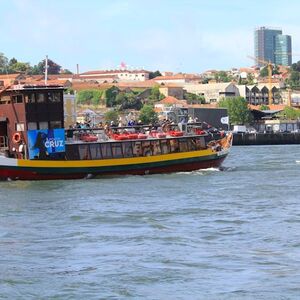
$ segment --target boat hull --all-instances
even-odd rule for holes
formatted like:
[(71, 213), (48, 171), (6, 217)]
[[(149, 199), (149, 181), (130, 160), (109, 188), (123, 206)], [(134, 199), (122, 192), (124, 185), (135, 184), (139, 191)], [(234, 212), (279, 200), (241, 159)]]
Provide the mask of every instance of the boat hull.
[(40, 180), (63, 179), (72, 179), (89, 178), (110, 175), (139, 175), (178, 172), (190, 171), (209, 168), (219, 168), (229, 151), (218, 153), (211, 152), (207, 150), (193, 152), (162, 155), (155, 157), (145, 157), (122, 159), (116, 159), (93, 161), (43, 161), (11, 160), (11, 164), (7, 161), (6, 165), (0, 163), (0, 179), (5, 180), (9, 179), (14, 180)]

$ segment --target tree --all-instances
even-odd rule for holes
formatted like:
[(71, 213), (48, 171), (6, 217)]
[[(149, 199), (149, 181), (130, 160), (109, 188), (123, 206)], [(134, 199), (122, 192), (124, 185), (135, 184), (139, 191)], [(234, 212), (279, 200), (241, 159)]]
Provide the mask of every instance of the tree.
[(164, 95), (160, 93), (159, 88), (161, 87), (158, 85), (156, 85), (152, 87), (151, 90), (150, 97), (149, 95), (148, 100), (150, 100), (150, 103), (154, 103), (159, 101), (163, 99), (164, 97)]
[(263, 110), (270, 110), (269, 106), (263, 104), (263, 106), (262, 104), (259, 108), (259, 110), (265, 111)]
[(114, 110), (111, 110), (107, 112), (104, 115), (104, 117), (105, 121), (111, 123), (112, 121), (116, 124), (118, 124), (119, 116), (118, 112)]
[(31, 69), (31, 67), (29, 63), (17, 62), (9, 66), (9, 73), (18, 73), (22, 72), (25, 73), (29, 73), (29, 72)]
[(163, 75), (159, 72), (161, 71), (156, 70), (158, 71), (152, 72), (150, 72), (149, 75), (149, 79), (152, 79), (159, 76), (161, 76)]
[(157, 113), (156, 113), (151, 105), (149, 105), (145, 104), (142, 108), (140, 112), (139, 118), (143, 123), (144, 124), (154, 124), (158, 121), (158, 117)]
[(220, 71), (218, 72), (213, 76), (215, 76), (215, 80), (218, 82), (228, 82), (232, 81), (233, 78), (227, 74), (228, 73), (224, 71)]
[(285, 109), (276, 115), (281, 119), (290, 120), (294, 120), (299, 118), (300, 116), (300, 110), (290, 107), (287, 106), (284, 108)]
[(7, 68), (8, 60), (3, 53), (0, 52), (0, 74), (5, 74), (7, 72)]
[[(59, 74), (61, 69), (61, 66), (56, 63), (50, 59), (48, 59), (48, 68), (47, 70), (49, 75), (54, 74)], [(36, 75), (41, 75), (45, 74), (45, 59), (41, 61), (36, 65), (32, 68), (31, 74)]]
[(102, 101), (102, 96), (103, 92), (102, 90), (90, 89), (88, 90), (83, 90), (78, 92), (76, 98), (78, 104), (86, 104), (90, 105), (91, 104), (96, 106), (100, 104)]
[(250, 123), (252, 120), (252, 116), (248, 107), (247, 101), (242, 97), (226, 97), (228, 98), (223, 98), (219, 103), (219, 107), (227, 108), (227, 110), (229, 117), (230, 123), (233, 124), (240, 125)]
[(104, 96), (107, 108), (108, 107), (112, 107), (116, 105), (116, 98), (120, 91), (118, 87), (114, 86), (112, 86), (112, 87), (106, 90)]
[(205, 97), (201, 95), (197, 95), (197, 94), (186, 92), (184, 95), (184, 99), (187, 100), (187, 104), (204, 104), (205, 102)]

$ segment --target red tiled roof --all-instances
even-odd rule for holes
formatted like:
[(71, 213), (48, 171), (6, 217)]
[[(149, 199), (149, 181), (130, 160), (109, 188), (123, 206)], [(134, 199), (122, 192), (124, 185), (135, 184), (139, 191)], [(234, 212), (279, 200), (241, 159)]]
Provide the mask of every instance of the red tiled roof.
[(167, 96), (169, 97), (166, 97), (157, 103), (162, 104), (175, 104), (186, 105), (186, 101), (182, 100), (178, 100), (178, 99), (172, 96)]

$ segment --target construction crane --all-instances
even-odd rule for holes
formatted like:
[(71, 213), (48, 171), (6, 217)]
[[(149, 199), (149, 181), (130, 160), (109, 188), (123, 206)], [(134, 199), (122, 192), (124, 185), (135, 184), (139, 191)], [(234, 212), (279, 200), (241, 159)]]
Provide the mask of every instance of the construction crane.
[(271, 62), (269, 60), (269, 62), (262, 59), (253, 57), (248, 55), (247, 57), (254, 60), (259, 63), (263, 64), (263, 65), (267, 66), (268, 72), (268, 104), (271, 105), (273, 104), (272, 84), (272, 74), (273, 66)]

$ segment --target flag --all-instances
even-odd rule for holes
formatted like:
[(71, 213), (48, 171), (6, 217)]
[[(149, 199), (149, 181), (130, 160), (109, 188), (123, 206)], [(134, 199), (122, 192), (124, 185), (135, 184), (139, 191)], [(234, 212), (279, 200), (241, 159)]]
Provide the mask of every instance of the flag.
[(221, 119), (221, 123), (224, 124), (229, 124), (229, 118), (227, 115), (226, 117), (222, 117)]

